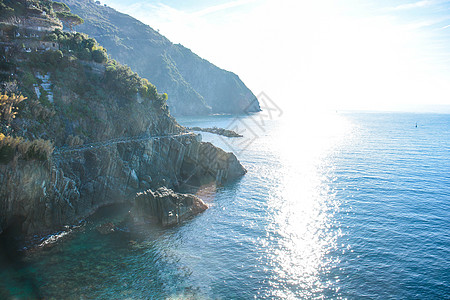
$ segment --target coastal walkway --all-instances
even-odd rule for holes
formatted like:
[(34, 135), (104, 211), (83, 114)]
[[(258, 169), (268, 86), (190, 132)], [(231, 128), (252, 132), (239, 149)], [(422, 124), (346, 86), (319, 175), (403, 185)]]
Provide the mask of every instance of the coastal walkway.
[(176, 140), (177, 138), (181, 138), (187, 136), (196, 136), (196, 134), (192, 132), (187, 132), (189, 133), (184, 133), (169, 135), (151, 136), (153, 135), (143, 135), (131, 137), (123, 137), (104, 141), (85, 144), (78, 146), (68, 146), (56, 148), (53, 152), (53, 156), (58, 156), (70, 153), (87, 151), (119, 144), (124, 144), (134, 142), (163, 139), (172, 139)]

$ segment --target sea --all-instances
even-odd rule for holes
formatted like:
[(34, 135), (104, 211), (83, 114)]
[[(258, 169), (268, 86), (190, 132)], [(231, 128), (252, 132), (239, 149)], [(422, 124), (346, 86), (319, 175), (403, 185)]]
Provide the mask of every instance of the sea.
[[(123, 221), (125, 213), (119, 206), (106, 208), (87, 220), (81, 228), (62, 238), (54, 245), (28, 253), (20, 270), (1, 270), (0, 294), (7, 299), (41, 296), (46, 299), (450, 299), (450, 114), (355, 112), (335, 112), (300, 114), (293, 117), (268, 111), (244, 116), (214, 116), (177, 119), (184, 126), (229, 128), (243, 134), (243, 138), (228, 138), (202, 132), (202, 139), (235, 153), (248, 172), (242, 178), (221, 186), (205, 185), (196, 193), (211, 207), (203, 213), (175, 227), (163, 228), (148, 224), (128, 224)], [(112, 222), (119, 227), (113, 234), (101, 235), (95, 227), (106, 222)]]

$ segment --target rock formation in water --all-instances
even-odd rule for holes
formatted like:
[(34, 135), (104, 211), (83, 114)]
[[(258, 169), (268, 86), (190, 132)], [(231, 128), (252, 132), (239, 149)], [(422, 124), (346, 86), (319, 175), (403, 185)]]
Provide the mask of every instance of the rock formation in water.
[(109, 7), (97, 4), (93, 1), (87, 0), (63, 0), (74, 12), (84, 18), (85, 23), (77, 28), (97, 39), (100, 43), (108, 48), (108, 53), (115, 59), (129, 66), (141, 76), (147, 78), (161, 90), (169, 95), (168, 104), (173, 115), (199, 115), (223, 113), (236, 114), (260, 111), (259, 103), (255, 96), (240, 79), (237, 75), (219, 68), (198, 56), (190, 50), (179, 44), (173, 44), (166, 38), (150, 27), (127, 15), (120, 13)]
[(133, 203), (133, 207), (130, 214), (137, 220), (155, 220), (163, 226), (170, 226), (175, 225), (206, 210), (208, 207), (202, 200), (194, 195), (176, 193), (171, 190), (164, 187), (162, 187), (153, 192), (151, 189), (138, 194)]
[(227, 137), (243, 137), (243, 135), (239, 134), (236, 132), (232, 130), (221, 128), (214, 127), (210, 128), (192, 127), (185, 127), (189, 130), (195, 131), (206, 132), (210, 133)]

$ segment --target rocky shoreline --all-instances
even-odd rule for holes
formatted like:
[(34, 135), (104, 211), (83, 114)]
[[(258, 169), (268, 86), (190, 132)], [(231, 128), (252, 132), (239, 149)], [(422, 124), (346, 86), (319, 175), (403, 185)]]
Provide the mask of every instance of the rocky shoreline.
[[(179, 224), (192, 218), (210, 208), (203, 200), (193, 194), (179, 193), (165, 187), (162, 187), (154, 191), (148, 190), (143, 192), (137, 193), (135, 198), (125, 203), (117, 204), (113, 204), (95, 211), (92, 216), (98, 215), (100, 210), (115, 210), (110, 208), (120, 206), (122, 213), (126, 208), (127, 214), (120, 216), (121, 213), (110, 213), (105, 221), (98, 223), (94, 221), (94, 227), (97, 232), (102, 235), (107, 235), (123, 231), (123, 227), (134, 226), (141, 224), (152, 224), (152, 226), (171, 227)], [(87, 223), (93, 223), (90, 216), (86, 220), (82, 220), (76, 225), (66, 226), (59, 231), (43, 235), (26, 236), (21, 239), (17, 240), (19, 246), (15, 247), (27, 253), (38, 251), (56, 246), (59, 242), (68, 240), (75, 234), (86, 230), (86, 227), (93, 227)]]
[[(161, 225), (173, 225), (206, 209), (204, 203), (194, 195), (178, 194), (169, 189), (175, 189), (183, 183), (198, 187), (211, 182), (221, 184), (238, 178), (247, 172), (232, 153), (227, 153), (211, 144), (202, 142), (198, 135), (193, 134), (177, 139), (162, 139), (158, 141), (144, 141), (132, 143), (128, 145), (116, 145), (102, 149), (94, 149), (79, 153), (70, 153), (51, 162), (25, 161), (14, 161), (6, 165), (0, 165), (0, 181), (2, 185), (0, 189), (0, 232), (9, 227), (12, 220), (21, 217), (20, 232), (26, 236), (43, 235), (62, 230), (66, 226), (72, 226), (91, 215), (100, 208), (108, 205), (135, 201), (139, 207), (151, 207), (145, 214), (159, 218)], [(135, 216), (143, 217), (141, 212)]]

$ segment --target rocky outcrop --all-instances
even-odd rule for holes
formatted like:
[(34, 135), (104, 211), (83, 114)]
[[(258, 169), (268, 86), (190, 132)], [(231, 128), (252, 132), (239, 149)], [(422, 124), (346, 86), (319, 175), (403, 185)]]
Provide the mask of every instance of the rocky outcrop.
[(93, 37), (108, 49), (108, 54), (116, 60), (129, 66), (141, 76), (149, 80), (158, 87), (159, 91), (169, 94), (168, 103), (172, 115), (204, 115), (212, 113), (226, 113), (235, 114), (260, 111), (259, 103), (255, 96), (236, 74), (219, 68), (208, 61), (199, 57), (190, 50), (179, 44), (173, 44), (166, 38), (150, 27), (127, 15), (118, 12), (111, 8), (96, 4), (93, 0), (62, 0), (70, 7), (72, 11), (84, 19), (85, 23), (77, 27), (80, 32), (84, 32)]
[(137, 195), (133, 203), (133, 207), (131, 210), (131, 214), (135, 220), (152, 220), (156, 221), (163, 226), (170, 226), (175, 225), (206, 210), (208, 207), (202, 200), (194, 195), (188, 194), (180, 194), (164, 187), (162, 187), (153, 192), (152, 190), (148, 190)]
[(188, 130), (197, 131), (206, 132), (227, 137), (243, 137), (243, 135), (239, 134), (236, 132), (235, 131), (222, 128), (213, 127), (211, 128), (191, 127), (187, 127)]
[(195, 186), (201, 186), (214, 181), (220, 184), (225, 183), (244, 175), (247, 171), (242, 166), (233, 153), (228, 153), (210, 143), (193, 143), (188, 149), (181, 166), (181, 176), (185, 182)]

